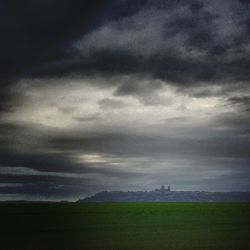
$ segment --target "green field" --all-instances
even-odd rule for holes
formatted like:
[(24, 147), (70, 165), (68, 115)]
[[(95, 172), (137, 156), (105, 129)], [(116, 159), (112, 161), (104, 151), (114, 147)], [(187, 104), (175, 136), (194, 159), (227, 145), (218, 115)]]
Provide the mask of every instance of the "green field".
[(166, 249), (170, 250), (199, 249), (205, 250), (210, 249), (235, 249), (250, 249), (250, 203), (152, 203), (96, 203), (88, 204), (71, 203), (67, 204), (38, 204), (0, 205), (0, 249), (7, 250), (37, 250), (58, 249), (62, 250), (91, 249)]

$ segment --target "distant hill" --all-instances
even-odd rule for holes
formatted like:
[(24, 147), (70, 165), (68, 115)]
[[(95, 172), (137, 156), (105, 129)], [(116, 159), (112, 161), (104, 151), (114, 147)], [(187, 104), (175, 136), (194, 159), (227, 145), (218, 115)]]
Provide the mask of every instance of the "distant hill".
[[(28, 200), (2, 200), (4, 201), (0, 201), (0, 204), (50, 204), (59, 203), (56, 201), (42, 201), (36, 200), (38, 201)], [(65, 201), (59, 201), (62, 202), (67, 202)]]
[(216, 192), (194, 191), (172, 191), (164, 189), (155, 189), (157, 190), (149, 191), (109, 191), (111, 192), (106, 191), (100, 192), (90, 197), (83, 199), (78, 200), (78, 202), (250, 202), (250, 192)]

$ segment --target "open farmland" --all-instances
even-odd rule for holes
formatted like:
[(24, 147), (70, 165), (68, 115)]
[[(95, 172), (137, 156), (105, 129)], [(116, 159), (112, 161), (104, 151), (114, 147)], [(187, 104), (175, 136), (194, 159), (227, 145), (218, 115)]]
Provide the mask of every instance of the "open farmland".
[(57, 203), (53, 204), (4, 204), (0, 205), (1, 239), (1, 249), (8, 250), (38, 250), (57, 249), (64, 250), (97, 249), (164, 249), (173, 250), (196, 249), (225, 249), (229, 250), (250, 249), (250, 203), (83, 203), (68, 203), (64, 204)]

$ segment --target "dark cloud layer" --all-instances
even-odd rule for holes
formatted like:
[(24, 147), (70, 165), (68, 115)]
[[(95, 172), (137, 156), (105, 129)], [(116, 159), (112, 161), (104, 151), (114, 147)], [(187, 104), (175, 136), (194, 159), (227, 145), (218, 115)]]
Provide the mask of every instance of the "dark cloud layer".
[[(173, 1), (128, 1), (26, 1), (21, 4), (16, 1), (1, 1), (1, 8), (1, 66), (1, 81), (2, 85), (21, 77), (36, 76), (42, 77), (47, 75), (56, 76), (63, 74), (96, 72), (108, 74), (117, 73), (144, 73), (178, 84), (190, 84), (200, 82), (211, 84), (222, 82), (249, 81), (249, 29), (250, 14), (247, 10), (248, 2), (232, 0), (228, 1)], [(83, 54), (79, 56), (78, 51), (71, 45), (82, 37), (83, 41), (92, 32), (97, 32), (96, 39), (90, 47), (83, 48)], [(101, 31), (103, 27), (109, 27), (111, 36), (117, 37), (117, 41), (108, 41)], [(154, 30), (150, 28), (150, 22), (155, 22), (159, 32), (155, 35)], [(127, 39), (121, 44), (117, 42), (123, 37)], [(145, 56), (154, 45), (152, 53)], [(158, 14), (158, 20), (153, 19)], [(108, 43), (114, 45), (109, 48)], [(148, 21), (149, 23), (140, 23)], [(136, 37), (132, 36), (137, 33)]]
[(1, 32), (0, 47), (0, 51), (1, 57), (0, 62), (1, 66), (0, 73), (1, 97), (2, 109), (5, 109), (5, 95), (4, 91), (7, 91), (8, 84), (21, 78), (27, 76), (32, 75), (33, 72), (38, 71), (47, 64), (72, 56), (74, 52), (70, 48), (70, 43), (81, 36), (92, 28), (98, 25), (98, 17), (110, 1), (80, 1), (76, 0), (70, 1), (66, 0), (60, 1), (55, 0), (49, 1), (35, 1), (29, 0), (21, 1), (3, 1), (0, 2), (0, 28)]
[[(250, 16), (244, 3), (236, 1), (221, 1), (216, 2), (206, 1), (169, 1), (165, 2), (159, 1), (154, 2), (148, 1), (137, 13), (133, 13), (128, 17), (121, 16), (118, 20), (105, 23), (84, 38), (79, 46), (82, 51), (82, 55), (59, 65), (53, 69), (60, 72), (70, 71), (81, 72), (91, 71), (104, 74), (125, 73), (133, 74), (137, 73), (150, 75), (178, 85), (202, 84), (213, 84), (234, 83), (240, 81), (249, 82), (249, 20)], [(153, 28), (159, 29), (156, 33)], [(125, 2), (129, 6), (130, 2)], [(110, 37), (115, 39), (110, 41)], [(155, 24), (152, 29), (152, 23)]]

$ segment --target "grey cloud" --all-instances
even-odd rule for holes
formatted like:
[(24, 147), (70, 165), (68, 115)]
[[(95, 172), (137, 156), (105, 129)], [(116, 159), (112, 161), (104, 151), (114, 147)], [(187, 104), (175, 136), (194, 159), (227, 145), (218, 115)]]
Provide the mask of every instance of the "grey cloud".
[(74, 117), (74, 121), (75, 120), (79, 122), (90, 122), (97, 121), (102, 119), (102, 117), (100, 113), (96, 113), (96, 114), (81, 116), (77, 117)]
[(59, 107), (59, 110), (66, 114), (68, 114), (72, 113), (75, 109), (75, 107)]
[(119, 86), (118, 87), (115, 93), (115, 95), (119, 96), (126, 95), (135, 95), (133, 96), (140, 95), (147, 95), (152, 94), (157, 90), (158, 90), (162, 89), (163, 85), (163, 82), (159, 81), (154, 81), (151, 79), (142, 79), (135, 77), (130, 77)]
[(228, 112), (224, 114), (223, 114), (219, 117), (215, 117), (217, 118), (213, 119), (214, 126), (217, 126), (223, 130), (228, 130), (228, 133), (241, 135), (245, 135), (245, 136), (249, 135), (250, 131), (250, 127), (249, 114), (245, 114), (245, 112), (237, 111), (237, 110), (234, 112)]
[(123, 108), (127, 106), (125, 102), (124, 101), (111, 98), (106, 98), (101, 100), (97, 103), (99, 104), (101, 108), (106, 109), (116, 109)]
[(229, 103), (234, 105), (242, 111), (246, 111), (246, 112), (250, 111), (250, 96), (236, 96), (228, 98), (228, 101)]

